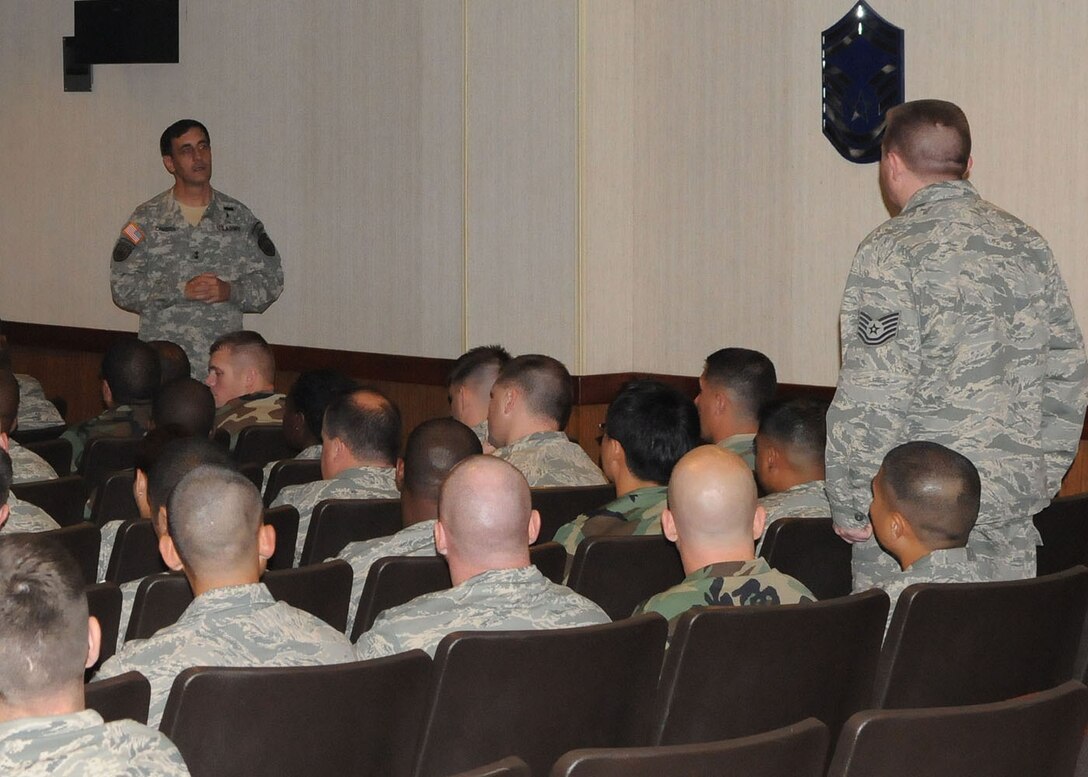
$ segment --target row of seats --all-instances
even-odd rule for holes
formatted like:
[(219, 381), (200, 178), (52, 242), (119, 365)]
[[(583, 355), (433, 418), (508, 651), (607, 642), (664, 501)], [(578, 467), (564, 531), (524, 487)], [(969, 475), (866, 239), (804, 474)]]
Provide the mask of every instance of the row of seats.
[[(191, 669), (176, 679), (161, 727), (180, 747), (194, 774), (451, 774), (515, 754), (536, 774), (546, 774), (563, 754), (574, 749), (682, 745), (758, 735), (814, 717), (825, 727), (824, 742), (859, 736), (875, 721), (857, 727), (850, 718), (865, 709), (891, 710), (986, 704), (1042, 693), (1084, 675), (1078, 649), (1088, 601), (1088, 569), (1081, 567), (1060, 574), (1016, 582), (914, 586), (900, 597), (883, 649), (880, 645), (889, 601), (880, 590), (811, 604), (773, 607), (701, 608), (682, 615), (665, 654), (666, 622), (654, 613), (601, 626), (533, 632), (458, 632), (443, 639), (432, 662), (420, 651), (358, 664), (298, 669)], [(119, 714), (117, 698), (102, 700), (109, 686), (88, 685), (88, 704), (110, 718)], [(947, 734), (916, 740), (914, 748), (928, 758), (955, 741)], [(1075, 716), (1067, 711), (1060, 719), (1074, 722), (1071, 742), (1084, 730), (1084, 690), (1079, 690)], [(842, 774), (945, 774), (940, 771), (867, 771)], [(253, 731), (293, 731), (293, 737), (254, 737)], [(1043, 740), (1027, 733), (1016, 744), (1026, 750)], [(867, 756), (841, 756), (845, 766), (870, 763)], [(882, 715), (869, 720), (912, 720), (912, 714)], [(1010, 772), (967, 768), (959, 774), (1004, 774)], [(122, 709), (126, 716), (146, 714), (146, 695), (141, 709)], [(1052, 774), (1048, 769), (1024, 768), (1017, 774)]]

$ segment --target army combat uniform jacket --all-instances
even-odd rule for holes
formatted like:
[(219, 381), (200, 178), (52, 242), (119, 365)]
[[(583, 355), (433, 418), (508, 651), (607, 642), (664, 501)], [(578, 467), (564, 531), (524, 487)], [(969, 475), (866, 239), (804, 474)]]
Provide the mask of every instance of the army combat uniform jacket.
[[(1029, 226), (980, 198), (969, 181), (933, 183), (914, 194), (901, 213), (875, 230), (860, 245), (847, 281), (840, 314), (842, 365), (835, 398), (827, 417), (826, 482), (833, 518), (842, 527), (864, 527), (871, 498), (870, 483), (888, 449), (914, 439), (938, 442), (970, 458), (982, 480), (981, 515), (968, 543), (978, 555), (1004, 562), (995, 574), (1010, 578), (1033, 576), (1037, 536), (1031, 517), (1050, 502), (1076, 452), (1084, 418), (1088, 374), (1082, 337), (1064, 284), (1046, 241)], [(856, 589), (897, 571), (899, 566), (871, 540), (854, 547)]]
[(534, 565), (520, 568), (485, 571), (450, 589), (423, 595), (403, 605), (389, 609), (379, 615), (371, 630), (361, 635), (356, 645), (356, 655), (362, 660), (395, 654), (418, 648), (433, 656), (439, 642), (450, 632), (469, 630), (537, 630), (596, 625), (610, 622), (609, 618), (596, 604), (565, 587), (555, 584), (542, 575)]
[(661, 534), (660, 517), (667, 503), (667, 486), (649, 486), (632, 491), (587, 514), (583, 514), (558, 529), (553, 540), (563, 545), (568, 555), (572, 557), (583, 540), (588, 537), (603, 534)]
[[(116, 305), (141, 315), (138, 336), (142, 341), (169, 340), (181, 346), (198, 372), (207, 364), (211, 343), (221, 335), (243, 329), (243, 313), (262, 313), (283, 291), (283, 275), (280, 256), (261, 223), (245, 205), (216, 190), (198, 226), (191, 226), (185, 219), (170, 189), (137, 207), (115, 244), (111, 266), (111, 289)], [(208, 271), (231, 283), (230, 299), (212, 304), (184, 298), (184, 287), (191, 278)]]
[(125, 775), (129, 777), (187, 777), (190, 773), (175, 745), (158, 731), (130, 720), (105, 723), (100, 714), (92, 710), (85, 710), (75, 713), (44, 717), (22, 718), (0, 723), (0, 774), (24, 777), (85, 777), (89, 775)]

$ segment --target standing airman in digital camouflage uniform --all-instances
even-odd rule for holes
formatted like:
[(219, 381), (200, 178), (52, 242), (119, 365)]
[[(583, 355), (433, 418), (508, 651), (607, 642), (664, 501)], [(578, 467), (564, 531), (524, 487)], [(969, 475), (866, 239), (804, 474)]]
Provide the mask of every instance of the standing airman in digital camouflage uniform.
[(83, 671), (98, 659), (102, 631), (96, 618), (89, 616), (85, 588), (78, 564), (59, 543), (42, 535), (24, 534), (0, 537), (0, 774), (30, 777), (83, 777), (87, 775), (127, 775), (133, 777), (180, 777), (190, 774), (177, 748), (161, 733), (131, 720), (105, 722), (98, 712), (85, 708)]
[(1050, 502), (1077, 451), (1088, 394), (1088, 374), (1082, 337), (1064, 284), (1047, 243), (1034, 229), (980, 198), (967, 178), (971, 166), (969, 125), (962, 111), (948, 101), (924, 100), (899, 105), (889, 113), (880, 166), (881, 187), (890, 209), (899, 212), (861, 242), (847, 281), (840, 316), (842, 363), (836, 396), (828, 416), (827, 489), (838, 533), (854, 545), (854, 589), (868, 588), (899, 568), (872, 538), (867, 516), (871, 482), (886, 451), (906, 441), (929, 440), (959, 451), (976, 465), (982, 480), (981, 512), (968, 546), (978, 557), (993, 560), (995, 578), (1010, 579), (1034, 576), (1037, 535), (1031, 517)]
[(262, 224), (244, 204), (211, 188), (212, 158), (209, 133), (202, 123), (189, 119), (177, 121), (165, 130), (159, 142), (164, 166), (175, 179), (175, 186), (138, 207), (123, 228), (113, 250), (110, 288), (116, 305), (141, 315), (138, 335), (142, 341), (169, 340), (183, 347), (191, 363), (199, 369), (206, 363), (209, 347), (218, 336), (243, 328), (243, 313), (261, 313), (277, 299), (283, 288), (282, 260)]
[(492, 388), (488, 412), (488, 433), (490, 442), (496, 449), (492, 454), (516, 466), (527, 479), (531, 488), (548, 487), (604, 485), (607, 481), (601, 471), (578, 444), (570, 440), (563, 430), (568, 422), (573, 402), (573, 386), (571, 377), (565, 366), (556, 359), (542, 355), (531, 354), (516, 357), (503, 366)]
[(433, 656), (441, 639), (451, 632), (470, 630), (537, 630), (595, 625), (609, 622), (608, 616), (593, 602), (547, 579), (530, 561), (529, 546), (539, 533), (540, 517), (531, 507), (529, 486), (523, 475), (509, 463), (482, 454), (461, 461), (450, 473), (440, 491), (434, 538), (436, 550), (447, 559), (453, 588), (416, 597), (412, 601), (381, 613), (370, 630), (361, 635), (355, 647), (360, 661), (419, 648)]

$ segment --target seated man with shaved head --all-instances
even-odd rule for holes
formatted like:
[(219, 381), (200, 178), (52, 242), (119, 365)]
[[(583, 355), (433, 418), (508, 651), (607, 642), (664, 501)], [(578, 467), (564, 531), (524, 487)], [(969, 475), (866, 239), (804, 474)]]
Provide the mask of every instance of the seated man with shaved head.
[(570, 416), (573, 399), (572, 379), (566, 367), (556, 359), (544, 355), (530, 354), (514, 358), (502, 367), (492, 388), (487, 418), (490, 443), (496, 448), (492, 455), (511, 463), (524, 474), (531, 487), (550, 487), (603, 485), (607, 483), (605, 476), (578, 444), (571, 441), (564, 432)]
[(89, 616), (83, 580), (77, 563), (56, 541), (41, 535), (22, 534), (0, 537), (0, 773), (7, 775), (130, 775), (134, 777), (177, 777), (190, 774), (176, 748), (162, 733), (129, 720), (105, 723), (99, 713), (85, 708), (83, 671), (98, 659), (102, 631), (96, 618)]
[(385, 395), (374, 389), (361, 389), (336, 397), (326, 408), (322, 431), (321, 469), (324, 480), (285, 487), (270, 506), (292, 505), (298, 510), (300, 518), (294, 561), (297, 566), (300, 560), (313, 509), (320, 501), (334, 499), (395, 499), (399, 497), (395, 476), (401, 433), (401, 418), (399, 410)]
[(751, 470), (740, 456), (716, 446), (705, 445), (694, 449), (677, 463), (668, 485), (668, 506), (663, 512), (661, 520), (664, 535), (677, 546), (686, 576), (682, 582), (648, 600), (636, 608), (636, 613), (656, 611), (669, 620), (670, 636), (678, 617), (692, 607), (707, 605), (738, 605), (789, 604), (815, 601), (816, 597), (800, 582), (771, 568), (764, 559), (755, 557), (755, 541), (762, 533), (766, 514), (757, 501), (757, 491)]
[(933, 442), (910, 442), (888, 451), (872, 483), (872, 501), (869, 512), (874, 535), (881, 546), (898, 561), (901, 572), (882, 579), (880, 585), (888, 594), (892, 604), (888, 617), (889, 623), (898, 597), (908, 585), (926, 582), (981, 582), (997, 578), (992, 565), (978, 558), (966, 544), (978, 517), (981, 491), (980, 475), (970, 460), (955, 451)]
[(350, 543), (337, 555), (353, 567), (353, 580), (348, 623), (354, 622), (366, 577), (372, 564), (385, 556), (435, 556), (434, 529), (437, 517), (439, 489), (452, 468), (464, 458), (482, 453), (482, 446), (475, 432), (464, 424), (451, 418), (439, 418), (426, 421), (415, 428), (408, 438), (404, 457), (396, 465), (396, 484), (400, 491), (403, 529), (392, 536)]
[(10, 433), (16, 429), (20, 402), (19, 385), (12, 371), (0, 369), (0, 446), (7, 450), (13, 462), (14, 482), (21, 483), (58, 478), (56, 471), (43, 459), (37, 454), (21, 446), (9, 438)]
[(282, 424), (285, 394), (275, 392), (274, 384), (276, 368), (274, 355), (270, 346), (260, 334), (252, 331), (240, 330), (219, 337), (210, 348), (207, 376), (205, 382), (212, 391), (217, 409), (216, 430), (223, 430), (229, 433), (231, 450), (235, 447), (240, 431), (247, 426), (263, 424), (277, 425)]
[(348, 662), (354, 660), (351, 644), (344, 635), (316, 617), (276, 600), (259, 580), (275, 547), (275, 529), (264, 524), (261, 496), (249, 480), (237, 472), (219, 467), (201, 466), (184, 477), (169, 497), (167, 515), (168, 533), (160, 538), (160, 551), (170, 569), (184, 572), (196, 597), (174, 625), (166, 627), (147, 640), (132, 640), (102, 666), (96, 680), (134, 670), (143, 673), (151, 683), (150, 725), (158, 725), (174, 678), (184, 669), (195, 666), (300, 666)]
[(533, 630), (605, 624), (610, 619), (597, 605), (565, 587), (550, 582), (529, 560), (529, 545), (539, 533), (540, 517), (531, 507), (529, 488), (525, 478), (512, 465), (490, 456), (472, 456), (454, 467), (440, 490), (437, 522), (434, 528), (435, 548), (448, 562), (453, 588), (428, 594), (382, 613), (356, 644), (356, 654), (363, 660), (420, 648), (432, 655), (444, 635), (461, 630)]

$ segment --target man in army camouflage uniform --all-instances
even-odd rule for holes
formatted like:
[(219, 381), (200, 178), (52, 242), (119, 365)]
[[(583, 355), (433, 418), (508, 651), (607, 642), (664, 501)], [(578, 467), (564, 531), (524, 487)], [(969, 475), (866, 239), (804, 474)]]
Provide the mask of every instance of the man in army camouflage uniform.
[(1035, 574), (1035, 547), (1040, 539), (1031, 521), (1057, 491), (1077, 449), (1084, 418), (1088, 374), (1082, 338), (1064, 284), (1046, 241), (1027, 225), (980, 198), (967, 178), (971, 166), (969, 125), (962, 111), (950, 102), (925, 99), (900, 105), (889, 113), (880, 166), (881, 191), (895, 215), (861, 242), (847, 281), (840, 316), (842, 363), (836, 396), (828, 415), (827, 490), (838, 532), (854, 545), (854, 587), (863, 590), (899, 569), (872, 538), (867, 516), (870, 482), (887, 450), (902, 442), (927, 439), (956, 449), (976, 464), (982, 480), (981, 514), (968, 544), (979, 557), (993, 560), (998, 578), (1024, 578)]
[(472, 348), (457, 359), (447, 378), (447, 388), (452, 418), (472, 428), (484, 445), (488, 445), (488, 431), (487, 416), (491, 390), (501, 369), (512, 357), (500, 344)]
[(419, 648), (432, 655), (444, 635), (460, 630), (533, 630), (594, 625), (609, 622), (608, 616), (595, 604), (565, 587), (551, 582), (529, 561), (529, 546), (539, 533), (540, 517), (531, 507), (529, 487), (523, 475), (510, 464), (490, 456), (472, 456), (454, 467), (441, 488), (434, 534), (435, 548), (448, 562), (453, 588), (421, 596), (382, 613), (355, 646), (360, 661)]
[(668, 619), (670, 636), (680, 615), (695, 606), (787, 604), (815, 601), (815, 597), (801, 582), (770, 567), (764, 559), (755, 556), (755, 541), (763, 532), (764, 510), (758, 504), (756, 487), (751, 470), (738, 455), (717, 446), (703, 445), (686, 454), (676, 465), (668, 486), (668, 506), (661, 515), (663, 534), (677, 546), (686, 576), (682, 582), (642, 603), (634, 612), (657, 612)]
[(171, 569), (184, 572), (195, 596), (178, 621), (145, 640), (129, 641), (118, 653), (103, 664), (95, 679), (103, 679), (134, 670), (146, 675), (151, 685), (149, 725), (159, 724), (175, 676), (192, 666), (302, 666), (351, 662), (354, 658), (351, 644), (343, 634), (314, 616), (275, 599), (259, 580), (275, 547), (275, 530), (263, 522), (263, 508), (259, 492), (242, 474), (223, 468), (202, 465), (185, 476), (170, 495), (167, 509), (168, 534), (159, 541), (163, 558)]
[(285, 487), (270, 506), (292, 505), (298, 510), (300, 518), (294, 561), (297, 566), (300, 560), (313, 509), (320, 501), (334, 499), (395, 499), (399, 497), (395, 477), (401, 434), (401, 418), (399, 410), (384, 394), (372, 389), (362, 389), (341, 395), (331, 402), (326, 410), (322, 432), (321, 465), (323, 480)]
[(105, 723), (99, 713), (85, 708), (83, 671), (98, 659), (102, 631), (97, 620), (89, 615), (83, 580), (76, 562), (57, 542), (40, 535), (0, 536), (0, 773), (7, 775), (131, 775), (135, 777), (178, 777), (189, 774), (181, 755), (162, 733), (129, 720)]
[(349, 606), (349, 627), (354, 621), (369, 569), (377, 559), (389, 556), (435, 556), (434, 528), (437, 518), (439, 489), (451, 469), (464, 458), (482, 453), (481, 443), (473, 431), (462, 423), (450, 418), (440, 418), (426, 421), (418, 425), (408, 437), (404, 456), (396, 466), (396, 483), (400, 493), (403, 529), (391, 536), (349, 543), (336, 557), (351, 564), (353, 571), (352, 591)]
[(978, 559), (967, 545), (970, 533), (978, 517), (981, 487), (978, 471), (967, 458), (939, 444), (928, 442), (910, 442), (893, 448), (885, 457), (872, 485), (873, 496), (869, 512), (874, 535), (882, 547), (897, 560), (901, 572), (882, 579), (880, 585), (888, 594), (892, 604), (887, 618), (890, 623), (897, 598), (908, 586), (917, 583), (983, 582), (993, 578), (987, 561)]
[(601, 463), (605, 476), (616, 485), (617, 499), (559, 528), (554, 539), (564, 545), (568, 555), (568, 568), (578, 547), (585, 538), (605, 534), (661, 534), (660, 517), (666, 502), (667, 483), (677, 461), (699, 443), (699, 419), (693, 401), (674, 388), (653, 380), (636, 380), (626, 384), (609, 405), (602, 428)]
[(548, 487), (602, 485), (607, 483), (603, 474), (579, 445), (569, 440), (564, 431), (569, 419), (573, 402), (573, 386), (571, 376), (564, 365), (551, 357), (533, 354), (520, 356), (507, 363), (501, 370), (492, 388), (488, 412), (488, 431), (490, 443), (497, 449), (492, 454), (516, 466), (526, 477), (531, 487)]
[(785, 517), (830, 517), (831, 513), (825, 490), (824, 463), (826, 440), (826, 403), (808, 399), (774, 401), (765, 408), (755, 440), (755, 478), (767, 495), (760, 499), (760, 505), (766, 510), (766, 525)]
[(137, 339), (125, 338), (113, 342), (104, 354), (101, 365), (101, 397), (107, 409), (98, 416), (68, 428), (62, 436), (71, 443), (73, 468), (79, 468), (86, 447), (92, 440), (102, 437), (128, 438), (144, 436), (150, 427), (153, 397), (160, 384), (159, 358), (151, 346)]
[(217, 409), (215, 428), (230, 433), (230, 446), (233, 451), (242, 428), (254, 425), (282, 425), (285, 395), (274, 390), (275, 360), (271, 347), (259, 333), (244, 330), (226, 334), (215, 340), (210, 349), (208, 373), (205, 382), (211, 389)]
[(13, 479), (11, 458), (0, 443), (0, 530), (5, 534), (49, 531), (60, 528), (59, 524), (40, 507), (17, 499), (10, 489)]
[(211, 188), (212, 161), (209, 134), (202, 123), (189, 119), (176, 122), (165, 130), (159, 140), (163, 163), (176, 182), (172, 188), (139, 206), (121, 232), (113, 251), (111, 277), (112, 295), (117, 306), (140, 314), (139, 337), (145, 341), (164, 339), (182, 345), (192, 365), (204, 365), (210, 345), (220, 335), (243, 328), (243, 313), (261, 313), (277, 299), (284, 287), (281, 260), (263, 225), (244, 204)]
[(721, 349), (707, 357), (704, 368), (699, 380), (700, 391), (695, 401), (699, 414), (703, 439), (741, 456), (750, 467), (754, 467), (753, 441), (758, 428), (760, 415), (765, 404), (773, 398), (777, 385), (775, 368), (770, 359), (760, 352), (744, 348), (731, 347)]
[(0, 370), (0, 446), (8, 452), (13, 462), (14, 482), (19, 483), (56, 479), (59, 475), (48, 463), (37, 454), (23, 447), (10, 439), (9, 435), (17, 426), (20, 396), (18, 383), (13, 373), (9, 370)]

